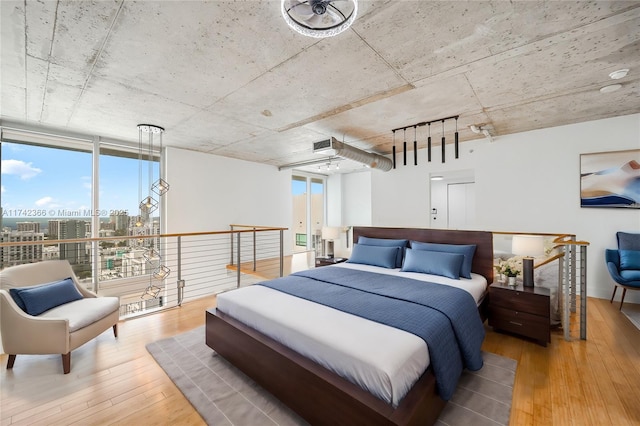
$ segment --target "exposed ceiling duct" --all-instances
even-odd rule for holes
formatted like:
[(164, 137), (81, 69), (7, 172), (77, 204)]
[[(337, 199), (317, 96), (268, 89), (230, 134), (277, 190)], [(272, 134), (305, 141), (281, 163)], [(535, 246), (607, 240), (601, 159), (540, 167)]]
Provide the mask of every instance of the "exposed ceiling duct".
[(337, 140), (333, 136), (329, 139), (313, 143), (313, 152), (323, 154), (336, 156), (361, 163), (372, 169), (378, 169), (384, 171), (392, 170), (393, 164), (390, 159), (379, 154), (367, 152), (351, 146)]

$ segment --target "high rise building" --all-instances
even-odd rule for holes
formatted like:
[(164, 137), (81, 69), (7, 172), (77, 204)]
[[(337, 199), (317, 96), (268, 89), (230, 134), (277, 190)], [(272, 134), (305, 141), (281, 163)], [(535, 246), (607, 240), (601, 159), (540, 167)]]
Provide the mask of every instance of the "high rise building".
[(129, 216), (125, 215), (115, 215), (115, 214), (110, 216), (110, 223), (114, 224), (115, 228), (113, 228), (117, 231), (121, 231), (119, 230), (125, 231), (127, 230), (129, 222)]
[[(40, 242), (35, 244), (14, 245), (7, 247), (0, 247), (0, 269), (14, 265), (24, 263), (37, 262), (42, 260), (43, 246)], [(44, 233), (29, 231), (21, 231), (3, 230), (0, 234), (0, 241), (10, 243), (39, 242), (44, 241)]]
[(36, 222), (18, 222), (16, 223), (17, 227), (17, 231), (30, 231), (38, 233), (40, 232), (40, 223)]
[(60, 220), (55, 219), (57, 220), (49, 220), (48, 225), (48, 239), (52, 240), (59, 239), (59, 228)]

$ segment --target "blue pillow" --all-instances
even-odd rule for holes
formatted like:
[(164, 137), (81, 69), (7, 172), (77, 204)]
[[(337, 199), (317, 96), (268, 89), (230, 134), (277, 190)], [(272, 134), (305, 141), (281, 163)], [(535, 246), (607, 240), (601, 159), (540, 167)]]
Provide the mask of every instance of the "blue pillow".
[(395, 268), (397, 253), (401, 249), (398, 247), (386, 247), (358, 244), (354, 244), (351, 255), (347, 263), (353, 263), (364, 264), (383, 267), (386, 268)]
[(395, 267), (399, 268), (402, 266), (404, 254), (404, 251), (407, 246), (409, 241), (406, 239), (390, 239), (372, 238), (368, 237), (360, 236), (358, 242), (358, 244), (373, 246), (394, 247), (398, 247), (402, 250), (398, 250), (396, 260)]
[(620, 272), (620, 276), (624, 279), (628, 281), (640, 281), (640, 270), (621, 270)]
[(640, 250), (619, 250), (620, 262), (620, 270), (640, 270)]
[(618, 248), (620, 250), (640, 250), (640, 234), (634, 233), (621, 232), (617, 232), (616, 235), (617, 236)]
[(459, 253), (451, 253), (434, 251), (407, 249), (406, 252), (404, 264), (402, 268), (402, 272), (416, 272), (436, 275), (448, 277), (454, 279), (460, 279), (460, 270), (464, 260), (464, 255)]
[(31, 287), (13, 288), (9, 290), (11, 295), (18, 305), (29, 315), (36, 316), (48, 310), (63, 304), (84, 298), (75, 285), (72, 278), (70, 277), (60, 281)]
[(476, 245), (456, 245), (450, 244), (428, 243), (415, 241), (411, 241), (411, 248), (419, 250), (423, 250), (452, 253), (463, 254), (464, 258), (459, 275), (464, 278), (471, 278), (472, 263), (476, 248)]

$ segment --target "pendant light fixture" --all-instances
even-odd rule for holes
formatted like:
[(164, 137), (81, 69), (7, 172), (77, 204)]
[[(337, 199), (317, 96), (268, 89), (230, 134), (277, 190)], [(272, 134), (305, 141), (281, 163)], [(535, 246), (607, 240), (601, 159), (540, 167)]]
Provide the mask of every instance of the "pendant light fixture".
[[(136, 220), (136, 231), (139, 236), (146, 235), (150, 236), (153, 232), (153, 226), (152, 213), (158, 209), (159, 203), (153, 196), (153, 192), (162, 197), (169, 189), (169, 185), (162, 177), (160, 172), (158, 179), (154, 181), (153, 165), (154, 161), (154, 139), (159, 139), (158, 144), (162, 155), (162, 136), (164, 128), (148, 124), (138, 124), (139, 138), (138, 157), (139, 163), (139, 196), (141, 200), (139, 205), (140, 213)], [(150, 238), (139, 238), (138, 243), (144, 250), (142, 256), (151, 271), (149, 284), (141, 295), (141, 299), (158, 298), (162, 289), (154, 284), (153, 280), (164, 280), (170, 273), (170, 268), (162, 264), (162, 257), (158, 247), (153, 247), (154, 240)], [(143, 199), (143, 181), (144, 143), (147, 139), (147, 158), (149, 191), (147, 196)]]
[(456, 117), (455, 120), (455, 128), (456, 130), (454, 136), (454, 143), (455, 159), (459, 159), (459, 143), (458, 124), (458, 117)]
[(407, 164), (407, 151), (406, 132), (406, 127), (403, 131), (404, 134), (403, 139), (403, 165), (406, 166)]
[(414, 126), (414, 141), (413, 145), (414, 157), (414, 165), (418, 165), (417, 160), (417, 126)]
[(440, 118), (436, 120), (427, 121), (393, 129), (393, 148), (392, 152), (393, 158), (393, 168), (396, 168), (396, 150), (395, 137), (396, 131), (401, 130), (403, 131), (403, 153), (404, 165), (407, 166), (407, 147), (406, 132), (407, 128), (413, 127), (414, 131), (414, 139), (413, 143), (414, 157), (414, 165), (418, 164), (417, 155), (418, 148), (417, 143), (417, 128), (421, 126), (428, 126), (427, 146), (427, 161), (432, 162), (432, 147), (431, 124), (441, 122), (442, 129), (441, 144), (441, 155), (442, 163), (446, 163), (446, 136), (445, 121), (451, 120), (455, 120), (454, 146), (455, 150), (455, 158), (459, 159), (459, 144), (458, 121), (459, 116), (449, 116), (451, 117)]
[(442, 159), (442, 163), (445, 163), (445, 146), (446, 142), (445, 135), (445, 131), (444, 124), (445, 120), (443, 118), (442, 123), (442, 130), (441, 149)]
[(428, 162), (431, 162), (431, 155), (432, 141), (431, 137), (430, 130), (431, 123), (428, 123), (428, 131), (427, 148), (428, 158)]
[(396, 131), (394, 129), (393, 134), (393, 146), (392, 151), (393, 167), (395, 170), (396, 166), (396, 150), (395, 135)]

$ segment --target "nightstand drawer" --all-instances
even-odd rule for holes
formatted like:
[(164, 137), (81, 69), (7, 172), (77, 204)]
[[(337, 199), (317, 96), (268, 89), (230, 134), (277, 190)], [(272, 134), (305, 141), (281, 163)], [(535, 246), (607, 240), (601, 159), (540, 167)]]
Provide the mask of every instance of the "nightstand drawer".
[(333, 265), (344, 262), (348, 260), (347, 258), (335, 258), (321, 257), (317, 257), (315, 261), (315, 263), (316, 267), (327, 266)]
[(490, 302), (491, 306), (503, 307), (515, 311), (522, 312), (549, 317), (550, 307), (548, 296), (515, 290), (510, 289), (492, 288), (490, 294)]
[(501, 308), (491, 304), (489, 310), (489, 325), (495, 328), (525, 336), (541, 341), (546, 342), (550, 340), (549, 321), (549, 316), (544, 317), (524, 312)]

